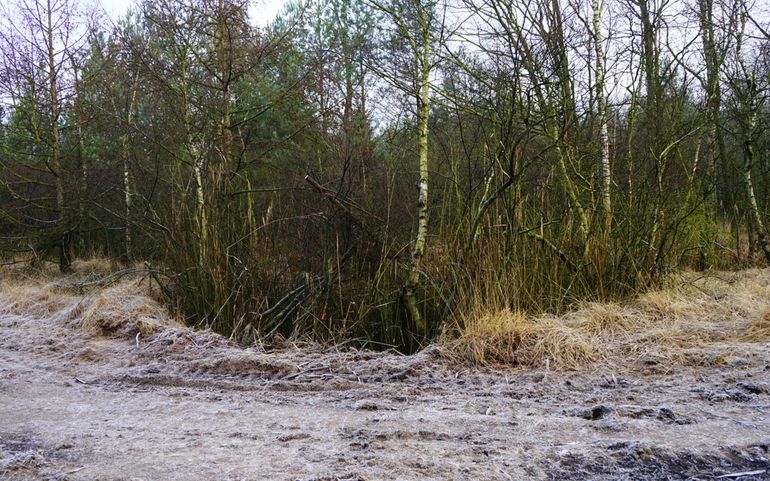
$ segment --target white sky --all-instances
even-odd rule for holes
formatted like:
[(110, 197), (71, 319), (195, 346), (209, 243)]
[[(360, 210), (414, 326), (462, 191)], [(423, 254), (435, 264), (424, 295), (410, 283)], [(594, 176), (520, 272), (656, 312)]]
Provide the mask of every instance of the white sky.
[[(260, 26), (264, 26), (275, 17), (277, 13), (281, 10), (288, 0), (255, 0), (252, 4), (249, 10), (250, 15), (253, 21)], [(129, 7), (136, 3), (135, 0), (94, 0), (99, 2), (110, 16), (115, 19), (125, 14)]]

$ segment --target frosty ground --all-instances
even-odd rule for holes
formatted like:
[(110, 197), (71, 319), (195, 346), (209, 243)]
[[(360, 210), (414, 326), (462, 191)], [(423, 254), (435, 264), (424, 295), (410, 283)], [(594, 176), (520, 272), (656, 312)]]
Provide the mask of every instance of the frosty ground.
[[(255, 349), (241, 349), (213, 333), (188, 329), (169, 319), (160, 305), (142, 293), (142, 279), (86, 289), (58, 279), (31, 280), (7, 273), (0, 290), (0, 480), (348, 480), (693, 479), (770, 479), (770, 343), (762, 336), (770, 320), (765, 311), (743, 313), (755, 331), (751, 338), (737, 336), (706, 343), (694, 341), (686, 356), (665, 356), (662, 351), (634, 352), (614, 362), (600, 358), (581, 367), (560, 367), (557, 362), (523, 366), (474, 366), (464, 362), (446, 345), (430, 347), (416, 355), (303, 346), (268, 353)], [(753, 273), (760, 286), (751, 292), (766, 296), (767, 271)]]

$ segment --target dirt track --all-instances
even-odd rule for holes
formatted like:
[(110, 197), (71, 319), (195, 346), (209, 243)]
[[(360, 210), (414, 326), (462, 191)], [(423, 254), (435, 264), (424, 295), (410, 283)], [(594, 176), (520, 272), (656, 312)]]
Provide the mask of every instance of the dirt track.
[(452, 364), (435, 348), (412, 357), (366, 352), (305, 353), (294, 351), (270, 354), (239, 350), (213, 335), (173, 327), (146, 338), (129, 331), (96, 336), (72, 326), (71, 316), (8, 313), (0, 314), (0, 480), (209, 480), (434, 479), (438, 480), (583, 479), (712, 479), (720, 475), (752, 472), (756, 474), (722, 479), (770, 479), (770, 349), (761, 346), (747, 353), (739, 352), (720, 368), (671, 368), (651, 361), (621, 370), (602, 367), (580, 372), (511, 369), (506, 371), (476, 370)]

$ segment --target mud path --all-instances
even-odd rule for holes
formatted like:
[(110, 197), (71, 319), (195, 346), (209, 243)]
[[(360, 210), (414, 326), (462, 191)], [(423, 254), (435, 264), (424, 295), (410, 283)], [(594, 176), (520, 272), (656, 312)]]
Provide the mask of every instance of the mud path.
[(671, 368), (652, 362), (611, 370), (608, 366), (581, 372), (554, 372), (513, 369), (502, 371), (471, 369), (450, 363), (434, 348), (413, 357), (371, 352), (261, 353), (236, 349), (214, 335), (172, 327), (148, 338), (129, 333), (94, 335), (73, 327), (66, 317), (0, 314), (0, 480), (295, 480), (363, 480), (676, 479), (770, 479), (770, 350), (764, 347), (736, 355), (720, 368)]

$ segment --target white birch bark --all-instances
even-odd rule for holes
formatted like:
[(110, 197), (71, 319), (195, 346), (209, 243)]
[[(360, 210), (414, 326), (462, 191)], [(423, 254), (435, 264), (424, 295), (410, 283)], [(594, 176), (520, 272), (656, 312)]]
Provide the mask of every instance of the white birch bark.
[(601, 177), (601, 201), (605, 224), (605, 234), (609, 234), (612, 222), (611, 190), (611, 173), (608, 128), (607, 103), (605, 91), (606, 59), (603, 44), (603, 37), (601, 29), (601, 19), (603, 4), (603, 0), (592, 0), (593, 16), (593, 35), (595, 54), (595, 92), (599, 121), (599, 161)]

